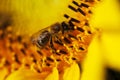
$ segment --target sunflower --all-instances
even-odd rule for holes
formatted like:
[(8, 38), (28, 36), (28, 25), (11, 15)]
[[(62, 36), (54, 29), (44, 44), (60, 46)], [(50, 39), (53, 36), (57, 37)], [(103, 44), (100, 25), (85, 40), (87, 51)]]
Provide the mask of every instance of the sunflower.
[[(95, 9), (95, 4), (99, 1), (95, 0), (65, 0), (67, 1), (59, 0), (52, 0), (54, 1), (44, 0), (39, 1), (27, 0), (5, 1), (1, 0), (0, 10), (1, 14), (0, 33), (0, 64), (1, 80), (38, 80), (81, 80), (95, 80), (95, 76), (99, 79), (103, 78), (104, 74), (103, 72), (105, 65), (110, 65), (109, 58), (105, 56), (109, 54), (103, 55), (99, 55), (103, 52), (106, 52), (107, 49), (103, 49), (102, 45), (103, 47), (109, 48), (107, 43), (109, 40), (108, 35), (106, 35), (108, 28), (101, 28), (104, 26), (108, 26), (108, 24), (104, 24), (102, 21), (99, 25), (100, 20), (103, 21), (100, 16), (103, 9), (101, 9), (102, 5), (104, 5), (103, 8), (109, 8), (105, 6), (109, 6), (112, 2), (106, 0), (106, 2), (104, 1), (98, 4)], [(112, 18), (115, 24), (110, 26), (119, 26), (118, 21), (117, 15)], [(80, 69), (82, 62), (83, 64), (83, 69)], [(93, 71), (93, 75), (89, 73)], [(95, 73), (99, 72), (99, 76)], [(86, 56), (85, 62), (83, 61)], [(92, 20), (90, 19), (93, 15)], [(99, 10), (99, 5), (101, 6)], [(110, 7), (113, 9), (115, 7)], [(106, 59), (106, 64), (104, 61)], [(92, 40), (92, 44), (90, 44), (91, 42)], [(85, 54), (88, 53), (88, 55)], [(90, 58), (93, 57), (93, 59)], [(104, 45), (101, 44), (106, 44)]]

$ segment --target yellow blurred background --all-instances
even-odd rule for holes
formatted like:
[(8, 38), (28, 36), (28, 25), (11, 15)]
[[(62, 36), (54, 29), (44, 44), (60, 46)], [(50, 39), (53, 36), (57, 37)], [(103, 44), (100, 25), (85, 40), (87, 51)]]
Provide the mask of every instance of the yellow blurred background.
[(117, 1), (119, 0), (101, 0), (101, 1), (94, 9), (94, 14), (90, 22), (93, 27), (100, 29), (100, 33), (98, 33), (98, 34), (91, 44), (88, 51), (88, 55), (83, 67), (84, 67), (83, 80), (102, 80), (106, 79), (104, 78), (106, 73), (105, 72), (106, 67), (107, 67), (120, 71), (120, 49), (119, 51), (120, 43), (120, 6), (120, 2)]

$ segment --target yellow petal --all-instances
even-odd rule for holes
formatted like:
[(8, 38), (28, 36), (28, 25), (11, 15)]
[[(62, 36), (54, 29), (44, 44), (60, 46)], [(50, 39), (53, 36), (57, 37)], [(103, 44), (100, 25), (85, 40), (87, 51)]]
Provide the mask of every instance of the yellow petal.
[(120, 70), (120, 33), (116, 34), (118, 33), (113, 33), (107, 34), (109, 33), (103, 33), (102, 36), (101, 45), (102, 43), (103, 48), (102, 48), (105, 53), (103, 55), (105, 58), (106, 64), (109, 65), (109, 66), (117, 69)]
[[(6, 80), (44, 80), (45, 76), (42, 75), (44, 74), (40, 74), (35, 72), (31, 70), (25, 69), (21, 69), (19, 70), (18, 70), (12, 73), (8, 76)], [(45, 73), (45, 75), (46, 75), (46, 74)]]
[(65, 69), (63, 77), (63, 80), (80, 80), (80, 69), (77, 63), (74, 63), (70, 66), (72, 67), (70, 67), (66, 69)]
[(117, 0), (102, 0), (96, 7), (94, 10), (94, 14), (92, 15), (92, 19), (90, 24), (95, 27), (100, 28), (104, 30), (111, 29), (115, 30), (119, 29), (120, 31), (120, 13), (118, 5)]
[(93, 17), (90, 24), (94, 26), (96, 28), (102, 29), (102, 33), (99, 35), (102, 37), (97, 37), (92, 41), (90, 46), (89, 47), (88, 54), (86, 59), (84, 63), (83, 70), (83, 75), (81, 80), (104, 80), (104, 72), (106, 71), (103, 69), (109, 66), (110, 67), (114, 67), (116, 69), (120, 70), (120, 58), (119, 60), (120, 52), (119, 48), (120, 42), (119, 44), (120, 40), (120, 13), (118, 9), (117, 2), (116, 0), (102, 0), (102, 1), (95, 9)]
[[(100, 49), (105, 53), (102, 53), (103, 56), (106, 62), (106, 64), (110, 66), (111, 67), (113, 67), (120, 70), (120, 58), (119, 60), (120, 52), (119, 48), (120, 42), (119, 44), (120, 40), (120, 14), (119, 7), (117, 1), (118, 0), (104, 0), (95, 8), (93, 17), (91, 21), (91, 24), (95, 27), (102, 29), (101, 39), (98, 43), (102, 44), (101, 45), (101, 48)], [(93, 49), (94, 51), (94, 48)]]
[(0, 80), (4, 80), (4, 79), (8, 73), (7, 69), (5, 68), (1, 68), (0, 71)]
[(82, 78), (81, 80), (104, 80), (103, 76), (104, 78), (104, 62), (102, 58), (102, 54), (103, 54), (101, 50), (100, 51), (100, 47), (99, 38), (98, 37), (100, 36), (96, 35), (90, 45), (88, 50), (88, 54), (83, 64), (83, 71), (81, 79)]
[(45, 80), (59, 80), (59, 76), (57, 68), (53, 68), (53, 72), (48, 75)]

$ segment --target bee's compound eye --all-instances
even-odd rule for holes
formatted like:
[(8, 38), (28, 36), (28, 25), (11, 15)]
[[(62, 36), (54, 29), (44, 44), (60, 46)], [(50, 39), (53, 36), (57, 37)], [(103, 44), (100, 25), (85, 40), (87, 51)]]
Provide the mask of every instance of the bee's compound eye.
[(58, 33), (60, 31), (61, 27), (62, 26), (58, 23), (57, 23), (51, 26), (51, 33)]
[(38, 46), (42, 46), (41, 47), (46, 45), (48, 43), (51, 36), (50, 32), (46, 30), (47, 31), (43, 31), (38, 38), (37, 43), (40, 45)]

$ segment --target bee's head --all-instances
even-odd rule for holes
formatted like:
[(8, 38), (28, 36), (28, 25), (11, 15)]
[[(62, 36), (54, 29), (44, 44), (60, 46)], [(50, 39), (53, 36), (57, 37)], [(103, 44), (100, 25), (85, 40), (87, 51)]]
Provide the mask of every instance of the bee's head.
[(51, 33), (49, 31), (45, 30), (36, 36), (32, 37), (32, 42), (37, 45), (37, 46), (41, 48), (47, 44), (48, 43), (51, 36)]

